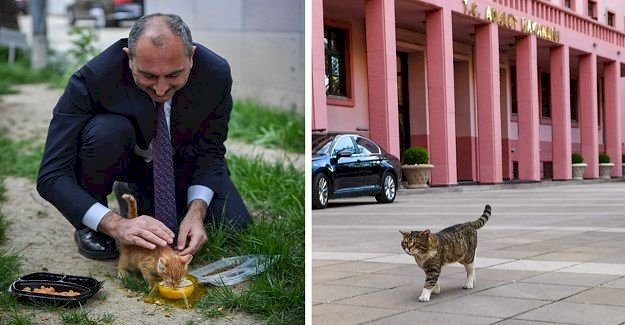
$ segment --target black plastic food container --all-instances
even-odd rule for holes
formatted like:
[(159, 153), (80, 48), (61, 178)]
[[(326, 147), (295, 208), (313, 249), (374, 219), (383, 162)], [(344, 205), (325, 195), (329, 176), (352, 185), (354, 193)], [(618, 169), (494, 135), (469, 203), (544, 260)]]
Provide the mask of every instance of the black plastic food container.
[[(102, 282), (90, 277), (41, 272), (25, 275), (19, 278), (10, 286), (9, 290), (19, 301), (36, 304), (44, 304), (68, 307), (76, 307), (85, 304), (87, 300), (100, 290)], [(72, 290), (81, 294), (74, 296), (66, 296), (46, 294), (33, 292), (32, 289), (42, 287), (40, 286), (52, 287), (57, 291), (67, 291)], [(31, 291), (24, 290), (27, 286)]]

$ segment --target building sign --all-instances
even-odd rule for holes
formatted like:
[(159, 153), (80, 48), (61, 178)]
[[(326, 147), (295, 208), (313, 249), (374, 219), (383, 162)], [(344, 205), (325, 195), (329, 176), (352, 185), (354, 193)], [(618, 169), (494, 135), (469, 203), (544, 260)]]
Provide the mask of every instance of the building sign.
[[(496, 23), (501, 26), (515, 30), (519, 30), (523, 32), (536, 35), (538, 37), (555, 42), (559, 42), (559, 30), (554, 27), (550, 27), (524, 17), (519, 18), (513, 14), (487, 6), (484, 12), (484, 19)], [(480, 12), (478, 10), (477, 1), (462, 0), (464, 7), (464, 13), (467, 15), (482, 19)]]

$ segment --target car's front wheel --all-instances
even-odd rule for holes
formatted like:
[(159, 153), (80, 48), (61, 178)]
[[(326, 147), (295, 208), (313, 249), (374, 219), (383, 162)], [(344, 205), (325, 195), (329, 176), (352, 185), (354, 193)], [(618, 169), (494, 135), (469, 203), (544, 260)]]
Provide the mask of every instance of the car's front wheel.
[(396, 193), (397, 189), (395, 177), (389, 172), (385, 172), (382, 179), (382, 191), (375, 197), (377, 202), (384, 203), (392, 203), (396, 197)]
[(322, 173), (315, 175), (313, 180), (312, 203), (314, 209), (323, 209), (327, 207), (329, 194), (329, 183), (328, 179), (326, 175)]

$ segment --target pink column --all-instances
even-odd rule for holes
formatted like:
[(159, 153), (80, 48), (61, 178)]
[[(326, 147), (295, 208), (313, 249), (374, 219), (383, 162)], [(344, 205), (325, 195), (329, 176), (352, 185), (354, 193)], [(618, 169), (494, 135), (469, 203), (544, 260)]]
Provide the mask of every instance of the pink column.
[(395, 24), (394, 0), (365, 0), (365, 14), (367, 57), (369, 120), (370, 136), (390, 153), (399, 157), (398, 105), (397, 92), (397, 78)]
[(572, 152), (571, 145), (570, 95), (569, 50), (568, 46), (559, 46), (551, 48), (550, 53), (550, 69), (551, 91), (552, 123), (552, 142), (553, 164), (553, 180), (567, 180), (572, 178), (571, 157)]
[(520, 180), (525, 181), (540, 181), (539, 132), (539, 118), (538, 83), (537, 60), (537, 41), (535, 35), (529, 35), (518, 39), (516, 45), (516, 58), (518, 110), (518, 142), (519, 176)]
[(431, 176), (431, 185), (455, 185), (457, 181), (456, 161), (455, 110), (454, 94), (452, 18), (450, 9), (443, 8), (429, 12), (426, 18), (426, 43), (428, 94), (428, 110), (430, 134), (430, 160), (434, 167)]
[(598, 115), (597, 88), (597, 75), (596, 54), (588, 54), (579, 56), (579, 105), (579, 109), (581, 144), (582, 154), (587, 165), (584, 172), (584, 178), (598, 178)]
[(502, 153), (500, 107), (500, 88), (498, 26), (494, 23), (477, 26), (475, 31), (476, 41), (476, 76), (477, 98), (478, 139), (479, 161), (478, 166), (479, 170), (478, 181), (483, 184), (490, 183), (502, 183)]
[(323, 0), (313, 0), (312, 5), (312, 28), (311, 32), (312, 38), (311, 46), (312, 54), (311, 60), (312, 64), (312, 129), (327, 129), (328, 125), (327, 116), (327, 107), (325, 87), (325, 65), (324, 32)]
[(621, 105), (619, 89), (620, 89), (620, 63), (614, 61), (605, 63), (604, 68), (605, 88), (605, 139), (606, 151), (615, 165), (612, 170), (611, 177), (622, 177), (621, 159), (622, 149), (621, 144), (622, 140), (621, 131), (621, 116), (620, 109)]

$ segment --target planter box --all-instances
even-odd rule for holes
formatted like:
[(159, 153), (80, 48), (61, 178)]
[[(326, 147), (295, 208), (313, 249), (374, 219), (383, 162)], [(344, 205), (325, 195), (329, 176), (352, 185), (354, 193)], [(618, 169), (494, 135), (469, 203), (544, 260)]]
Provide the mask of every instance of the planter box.
[(583, 180), (583, 175), (585, 168), (588, 165), (585, 163), (580, 163), (578, 164), (572, 164), (572, 179), (575, 180)]
[(611, 172), (614, 165), (614, 163), (600, 163), (599, 166), (599, 178), (606, 179), (610, 179), (611, 177)]
[(409, 189), (420, 188), (424, 188), (428, 187), (428, 183), (430, 178), (431, 171), (434, 166), (430, 164), (419, 164), (417, 165), (402, 165), (402, 173), (406, 176), (408, 183), (405, 187)]

